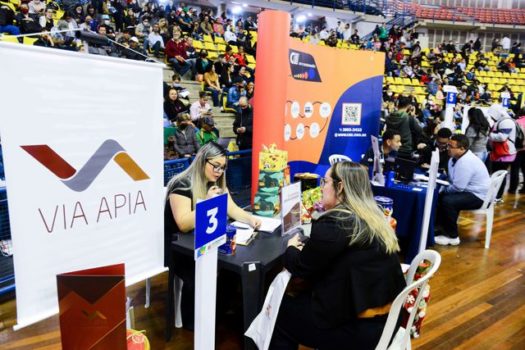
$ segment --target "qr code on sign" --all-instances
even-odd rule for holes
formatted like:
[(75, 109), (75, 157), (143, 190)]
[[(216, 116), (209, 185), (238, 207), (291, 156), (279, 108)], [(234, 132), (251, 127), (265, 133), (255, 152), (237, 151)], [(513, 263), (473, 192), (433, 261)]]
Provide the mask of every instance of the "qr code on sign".
[(360, 125), (361, 123), (361, 111), (362, 105), (359, 103), (343, 103), (342, 110), (342, 125)]

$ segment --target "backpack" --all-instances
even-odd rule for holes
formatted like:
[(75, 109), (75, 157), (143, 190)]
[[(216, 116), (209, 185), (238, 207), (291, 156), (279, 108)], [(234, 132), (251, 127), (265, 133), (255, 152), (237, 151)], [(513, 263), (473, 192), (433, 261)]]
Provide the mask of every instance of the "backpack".
[(514, 120), (516, 132), (516, 135), (514, 143), (515, 146), (518, 151), (524, 149), (525, 135), (524, 131), (522, 126)]

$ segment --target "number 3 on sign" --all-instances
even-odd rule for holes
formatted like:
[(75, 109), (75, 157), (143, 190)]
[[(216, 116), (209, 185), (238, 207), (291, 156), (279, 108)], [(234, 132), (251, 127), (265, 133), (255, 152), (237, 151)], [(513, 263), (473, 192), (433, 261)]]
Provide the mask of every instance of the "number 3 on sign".
[(208, 234), (212, 234), (216, 231), (218, 224), (217, 214), (218, 212), (218, 207), (214, 207), (216, 208), (212, 208), (207, 211), (207, 216), (209, 219), (209, 225), (206, 229), (206, 233)]

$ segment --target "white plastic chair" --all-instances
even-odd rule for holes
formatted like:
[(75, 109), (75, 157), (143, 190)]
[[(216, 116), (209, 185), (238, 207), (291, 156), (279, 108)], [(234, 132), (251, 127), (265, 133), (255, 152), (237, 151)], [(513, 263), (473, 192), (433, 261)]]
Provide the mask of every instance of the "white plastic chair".
[(494, 213), (494, 201), (497, 194), (507, 174), (507, 170), (499, 170), (492, 174), (491, 179), (490, 187), (482, 206), (478, 209), (474, 210), (465, 210), (472, 213), (477, 214), (486, 214), (486, 226), (485, 243), (485, 247), (487, 250), (490, 246), (490, 243), (493, 225)]
[[(175, 328), (183, 328), (181, 313), (181, 296), (183, 281), (179, 277), (175, 275), (174, 278), (174, 302), (175, 324)], [(151, 279), (147, 277), (146, 281), (145, 292), (145, 308), (149, 308), (150, 304)]]
[[(382, 335), (378, 344), (376, 350), (411, 350), (410, 334), (410, 330), (413, 324), (418, 308), (413, 306), (407, 323), (406, 328), (400, 327), (394, 337), (390, 346), (389, 346), (401, 309), (406, 301), (409, 294), (416, 289), (418, 290), (418, 295), (414, 305), (418, 306), (424, 294), (423, 292), (429, 280), (438, 269), (441, 263), (441, 257), (438, 252), (431, 250), (425, 250), (417, 255), (412, 262), (406, 276), (407, 287), (401, 292), (398, 295), (392, 304)], [(429, 260), (432, 266), (425, 276), (414, 282), (414, 276), (417, 270), (418, 266), (424, 260)]]
[(330, 165), (332, 165), (339, 162), (346, 161), (352, 161), (350, 157), (343, 155), (338, 154), (334, 154), (329, 156), (329, 161)]

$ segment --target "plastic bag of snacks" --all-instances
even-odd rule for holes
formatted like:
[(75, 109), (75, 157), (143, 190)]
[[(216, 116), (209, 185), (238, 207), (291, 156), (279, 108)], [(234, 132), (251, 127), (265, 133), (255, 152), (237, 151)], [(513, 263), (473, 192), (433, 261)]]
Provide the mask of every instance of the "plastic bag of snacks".
[(142, 333), (146, 331), (139, 331), (131, 329), (127, 329), (127, 349), (130, 350), (150, 350), (150, 346), (149, 342), (147, 338), (147, 337)]
[[(423, 321), (426, 315), (426, 311), (430, 297), (430, 286), (428, 283), (424, 290), (422, 290), (423, 296), (418, 306), (414, 304), (418, 296), (418, 292), (417, 289), (412, 291), (408, 296), (402, 310), (402, 320), (401, 325), (405, 327), (413, 307), (418, 307), (410, 333), (412, 338), (419, 338)], [(425, 260), (419, 264), (419, 265), (414, 276), (414, 282), (425, 276), (431, 267), (430, 261)]]
[(316, 208), (315, 209), (315, 204), (321, 201), (322, 197), (321, 187), (316, 187), (302, 192), (302, 202), (306, 210), (311, 214)]
[(269, 148), (263, 145), (263, 150), (259, 154), (259, 170), (272, 171), (280, 171), (284, 170), (287, 166), (288, 158), (288, 152), (286, 151), (277, 149), (275, 144), (271, 144)]

